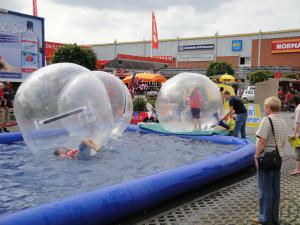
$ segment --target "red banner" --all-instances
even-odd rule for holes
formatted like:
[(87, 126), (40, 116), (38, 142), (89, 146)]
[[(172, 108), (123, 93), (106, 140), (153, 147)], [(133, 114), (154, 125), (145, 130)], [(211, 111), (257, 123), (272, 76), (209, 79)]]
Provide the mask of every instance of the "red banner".
[(156, 48), (157, 50), (158, 46), (158, 35), (156, 21), (154, 13), (152, 11), (152, 48)]
[(33, 0), (33, 16), (38, 16), (37, 9), (37, 0)]
[(295, 52), (300, 52), (300, 39), (289, 39), (291, 40), (286, 40), (272, 41), (272, 53), (278, 53)]

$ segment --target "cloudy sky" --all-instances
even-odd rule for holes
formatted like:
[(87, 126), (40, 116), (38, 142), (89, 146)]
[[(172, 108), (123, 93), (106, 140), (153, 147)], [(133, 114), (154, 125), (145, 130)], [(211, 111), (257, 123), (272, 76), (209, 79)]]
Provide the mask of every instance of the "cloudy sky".
[[(38, 15), (45, 18), (46, 34), (46, 40), (51, 41), (68, 43), (89, 44), (113, 42), (116, 38), (119, 42), (125, 41), (148, 40), (151, 35), (151, 10), (155, 12), (158, 30), (160, 39), (165, 38), (187, 37), (194, 36), (212, 35), (217, 31), (221, 34), (241, 33), (248, 32), (254, 32), (259, 30), (268, 31), (272, 30), (300, 28), (300, 0), (118, 0), (37, 0), (38, 4)], [(32, 0), (0, 0), (0, 8), (3, 8), (28, 14), (32, 14)]]

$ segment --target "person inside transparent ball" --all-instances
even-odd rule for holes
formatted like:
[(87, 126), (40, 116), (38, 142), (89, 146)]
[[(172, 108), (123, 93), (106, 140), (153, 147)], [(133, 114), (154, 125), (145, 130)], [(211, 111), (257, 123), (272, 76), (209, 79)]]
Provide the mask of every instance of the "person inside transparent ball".
[(101, 151), (102, 147), (101, 145), (97, 143), (94, 139), (88, 138), (87, 139), (83, 139), (81, 143), (78, 148), (78, 149), (70, 147), (63, 147), (59, 148), (54, 151), (54, 155), (60, 158), (65, 159), (73, 159), (84, 160), (88, 160), (95, 156)]

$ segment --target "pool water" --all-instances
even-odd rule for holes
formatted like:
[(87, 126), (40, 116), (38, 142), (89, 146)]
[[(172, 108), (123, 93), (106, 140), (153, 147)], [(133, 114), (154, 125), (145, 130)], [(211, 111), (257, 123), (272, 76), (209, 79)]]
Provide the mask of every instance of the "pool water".
[(12, 212), (46, 203), (85, 192), (108, 186), (125, 181), (156, 173), (164, 170), (171, 169), (215, 156), (230, 152), (236, 150), (239, 146), (231, 145), (221, 145), (202, 141), (169, 136), (164, 136), (127, 132), (120, 138), (116, 140), (110, 140), (102, 151), (95, 157), (89, 161), (77, 160), (65, 160), (56, 158), (51, 151), (48, 157), (38, 157), (30, 152), (24, 143), (19, 143), (11, 145), (0, 145), (0, 215)]

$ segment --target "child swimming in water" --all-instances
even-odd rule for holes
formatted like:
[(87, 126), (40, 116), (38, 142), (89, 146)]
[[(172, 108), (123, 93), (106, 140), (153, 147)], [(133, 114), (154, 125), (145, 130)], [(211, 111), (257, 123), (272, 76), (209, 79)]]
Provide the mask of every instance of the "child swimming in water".
[(84, 139), (80, 145), (79, 144), (79, 149), (65, 148), (59, 148), (54, 151), (54, 155), (63, 158), (70, 159), (74, 159), (87, 160), (94, 156), (101, 150), (102, 146), (100, 145), (95, 141), (91, 139)]

